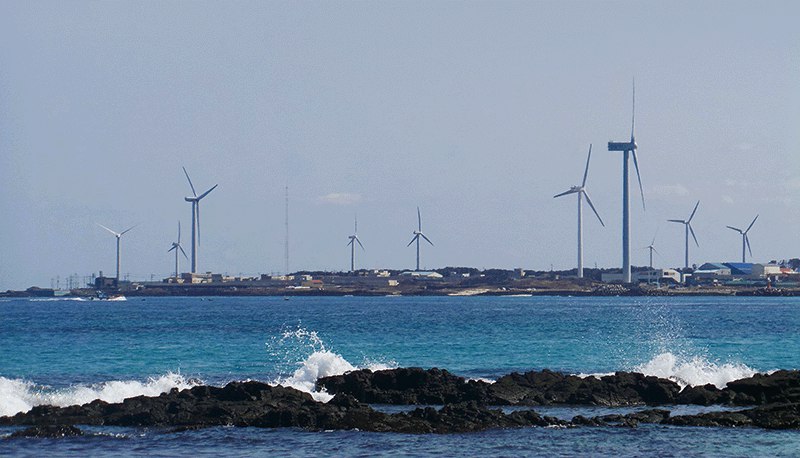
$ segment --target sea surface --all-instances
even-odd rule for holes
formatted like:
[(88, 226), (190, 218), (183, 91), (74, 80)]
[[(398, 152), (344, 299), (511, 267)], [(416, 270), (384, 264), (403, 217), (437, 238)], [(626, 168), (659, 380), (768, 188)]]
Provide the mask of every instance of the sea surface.
[[(587, 376), (625, 370), (671, 378), (683, 385), (712, 383), (722, 388), (728, 381), (775, 369), (800, 369), (800, 298), (680, 297), (637, 298), (607, 297), (291, 297), (147, 298), (108, 302), (55, 299), (0, 299), (0, 415), (11, 415), (41, 404), (74, 405), (100, 398), (113, 403), (139, 394), (156, 395), (172, 388), (249, 379), (294, 386), (325, 402), (330, 396), (312, 391), (316, 378), (359, 368), (438, 367), (469, 378), (493, 380), (509, 372), (548, 369)], [(277, 455), (282, 456), (428, 456), (449, 455), (494, 456), (612, 455), (619, 456), (796, 456), (800, 454), (800, 431), (767, 431), (758, 429), (698, 428), (645, 425), (634, 428), (531, 428), (448, 435), (408, 435), (352, 431), (312, 432), (299, 430), (221, 427), (173, 434), (158, 428), (83, 427), (87, 436), (61, 439), (3, 439), (18, 428), (0, 428), (0, 455), (43, 456), (113, 455), (118, 456), (223, 456)], [(568, 419), (577, 414), (604, 414), (608, 409), (549, 407), (535, 410)], [(693, 413), (704, 408), (676, 406), (675, 411)]]

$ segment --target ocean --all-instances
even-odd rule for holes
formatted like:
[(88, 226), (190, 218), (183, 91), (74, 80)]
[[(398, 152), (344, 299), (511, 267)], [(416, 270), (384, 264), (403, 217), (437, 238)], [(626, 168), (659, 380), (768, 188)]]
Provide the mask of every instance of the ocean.
[[(774, 369), (800, 369), (800, 300), (791, 298), (679, 297), (291, 297), (130, 298), (125, 303), (56, 299), (0, 299), (0, 415), (12, 415), (40, 404), (71, 405), (102, 399), (111, 402), (142, 394), (150, 395), (198, 384), (223, 385), (232, 380), (255, 380), (297, 387), (324, 401), (330, 396), (313, 391), (316, 378), (359, 368), (438, 367), (468, 378), (491, 380), (514, 371), (549, 369), (586, 376), (624, 370), (670, 378), (683, 385), (712, 383), (722, 388), (726, 382)], [(770, 456), (800, 454), (800, 431), (720, 428), (687, 428), (643, 424), (636, 428), (531, 428), (448, 435), (409, 435), (352, 431), (312, 432), (294, 429), (218, 428), (172, 433), (156, 428), (81, 427), (88, 435), (61, 439), (0, 439), (0, 455), (60, 455), (171, 456), (179, 454), (241, 456), (255, 455), (412, 456), (455, 455), (483, 456), (584, 455), (646, 456)], [(564, 418), (626, 409), (549, 407), (534, 410)], [(681, 405), (672, 411), (694, 413), (705, 408)], [(0, 428), (2, 438), (18, 428)]]

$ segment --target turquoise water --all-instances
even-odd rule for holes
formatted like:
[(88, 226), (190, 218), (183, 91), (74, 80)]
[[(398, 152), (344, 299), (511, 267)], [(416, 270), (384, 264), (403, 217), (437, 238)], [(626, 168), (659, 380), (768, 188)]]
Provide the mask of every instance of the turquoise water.
[[(783, 368), (800, 368), (800, 301), (793, 298), (690, 297), (686, 298), (447, 297), (316, 298), (131, 298), (126, 302), (2, 300), (0, 306), (0, 414), (10, 414), (44, 402), (67, 405), (99, 398), (110, 400), (199, 383), (223, 384), (230, 380), (252, 379), (286, 384), (310, 391), (314, 378), (358, 367), (376, 368), (402, 366), (440, 367), (468, 377), (492, 379), (509, 372), (548, 368), (582, 375), (632, 369), (672, 378), (681, 383), (723, 383), (755, 372)], [(637, 429), (587, 428), (566, 430), (532, 429), (439, 437), (372, 434), (354, 432), (312, 433), (290, 430), (272, 431), (224, 428), (168, 435), (155, 431), (101, 430), (99, 435), (62, 441), (13, 441), (14, 452), (83, 453), (90, 450), (127, 454), (174, 454), (176, 450), (215, 454), (222, 446), (227, 454), (277, 453), (312, 454), (324, 451), (339, 455), (424, 454), (438, 450), (491, 455), (546, 454), (684, 455), (689, 454), (729, 455), (780, 454), (800, 451), (800, 433), (751, 430), (687, 429), (645, 425)], [(677, 449), (673, 442), (689, 437)]]

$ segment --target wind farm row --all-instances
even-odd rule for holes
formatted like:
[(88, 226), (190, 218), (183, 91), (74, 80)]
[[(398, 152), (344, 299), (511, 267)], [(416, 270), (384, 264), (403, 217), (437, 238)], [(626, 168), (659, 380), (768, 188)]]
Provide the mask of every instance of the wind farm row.
[[(642, 210), (647, 211), (637, 152), (638, 148), (636, 141), (636, 95), (634, 82), (632, 90), (631, 132), (629, 141), (610, 141), (607, 145), (608, 152), (620, 152), (622, 157), (622, 196), (621, 271), (623, 283), (631, 283), (631, 246), (630, 171), (631, 160), (635, 171), (641, 198)], [(177, 225), (177, 236), (166, 252), (174, 252), (174, 275), (176, 279), (181, 275), (180, 262), (181, 255), (190, 262), (189, 274), (195, 275), (199, 273), (201, 220), (200, 203), (217, 188), (217, 183), (199, 195), (187, 171), (183, 166), (183, 171), (192, 194), (182, 199), (191, 204), (191, 243), (188, 254), (182, 243), (180, 220)], [(584, 244), (583, 211), (584, 199), (601, 226), (605, 228), (605, 223), (590, 196), (587, 185), (592, 155), (592, 144), (589, 144), (583, 175), (580, 183), (552, 197), (557, 198), (573, 194), (577, 195), (577, 278), (584, 278)], [(687, 219), (669, 219), (665, 221), (684, 225), (684, 263), (683, 270), (687, 271), (691, 267), (689, 254), (690, 234), (695, 245), (700, 246), (692, 224), (700, 204), (699, 199)], [(407, 246), (415, 245), (416, 259), (415, 270), (420, 271), (421, 245), (427, 244), (433, 247), (433, 242), (422, 230), (421, 208), (417, 207), (417, 225)], [(355, 217), (353, 233), (348, 236), (349, 260), (350, 271), (356, 271), (356, 244), (363, 251), (367, 251), (358, 234), (358, 221)], [(132, 226), (120, 232), (98, 223), (96, 224), (115, 236), (116, 242), (116, 267), (115, 282), (119, 284), (120, 276), (121, 250), (120, 246), (122, 237), (137, 226)], [(758, 214), (744, 230), (734, 226), (725, 226), (740, 234), (742, 242), (742, 263), (746, 262), (746, 251), (752, 256), (749, 237), (749, 233), (758, 218)], [(655, 235), (650, 244), (644, 248), (649, 250), (650, 260), (649, 269), (653, 269), (653, 253), (659, 253), (655, 248)], [(287, 258), (288, 256), (288, 228), (287, 230)]]
[[(624, 283), (631, 283), (630, 233), (631, 229), (629, 185), (629, 161), (632, 157), (640, 192), (643, 211), (646, 211), (645, 199), (637, 155), (638, 146), (635, 140), (635, 82), (632, 91), (632, 117), (630, 142), (608, 142), (608, 151), (623, 152), (622, 192), (622, 278)], [(579, 186), (573, 186), (569, 189), (554, 196), (556, 198), (572, 194), (577, 194), (578, 209), (577, 222), (577, 277), (582, 279), (584, 275), (583, 240), (583, 208), (582, 199), (584, 198), (602, 226), (606, 227), (587, 192), (587, 181), (592, 152), (592, 146), (590, 143), (582, 181)], [(691, 222), (697, 212), (700, 203), (699, 199), (687, 220), (675, 219), (669, 219), (665, 221), (684, 225), (685, 238), (684, 261), (684, 272), (690, 268), (689, 253), (689, 233), (698, 247), (699, 245)], [(752, 257), (748, 234), (758, 218), (757, 214), (748, 227), (744, 230), (731, 226), (726, 227), (740, 233), (742, 237), (742, 263), (746, 263), (745, 246)], [(644, 248), (649, 249), (650, 261), (649, 268), (653, 269), (653, 252), (657, 253), (654, 236), (650, 244)]]

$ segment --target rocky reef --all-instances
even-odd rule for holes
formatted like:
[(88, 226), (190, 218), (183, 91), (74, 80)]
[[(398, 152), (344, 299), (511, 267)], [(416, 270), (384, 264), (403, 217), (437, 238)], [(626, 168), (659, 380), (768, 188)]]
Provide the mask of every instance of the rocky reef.
[[(38, 406), (25, 413), (0, 418), (0, 426), (27, 426), (9, 437), (62, 437), (82, 434), (74, 425), (93, 425), (139, 427), (161, 427), (181, 430), (224, 425), (268, 428), (293, 427), (314, 430), (353, 430), (410, 433), (458, 433), (500, 428), (540, 427), (635, 426), (641, 423), (655, 423), (679, 426), (744, 426), (774, 429), (800, 429), (800, 371), (778, 371), (731, 382), (722, 390), (711, 385), (683, 388), (669, 380), (626, 372), (599, 377), (579, 377), (546, 370), (509, 374), (492, 383), (468, 380), (440, 369), (401, 368), (382, 371), (361, 370), (318, 380), (318, 388), (335, 395), (329, 403), (316, 402), (310, 394), (291, 388), (255, 382), (232, 382), (223, 387), (199, 386), (182, 390), (175, 389), (154, 397), (138, 396), (113, 404), (98, 400), (79, 406), (60, 407)], [(650, 408), (624, 415), (618, 414), (592, 417), (576, 416), (569, 421), (541, 415), (532, 410), (515, 410), (509, 413), (492, 406), (534, 406), (538, 405), (645, 406)], [(676, 404), (750, 406), (745, 409), (672, 416), (669, 410), (651, 408)], [(443, 407), (417, 407), (406, 412), (386, 413), (375, 409), (368, 404), (439, 405)]]
[(752, 406), (776, 403), (800, 403), (800, 371), (781, 370), (770, 374), (757, 374), (751, 377), (731, 382), (723, 389), (710, 385), (682, 388), (671, 380), (629, 372), (620, 372), (600, 377), (582, 377), (545, 370), (509, 374), (499, 378), (495, 383), (469, 380), (440, 369), (401, 368), (373, 372), (367, 369), (350, 372), (346, 374), (322, 378), (317, 381), (317, 388), (326, 390), (329, 394), (350, 394), (361, 402), (402, 405), (425, 404), (442, 404), (471, 401), (486, 405), (511, 406), (574, 405), (608, 406), (612, 407), (646, 405), (655, 406), (675, 404)]

